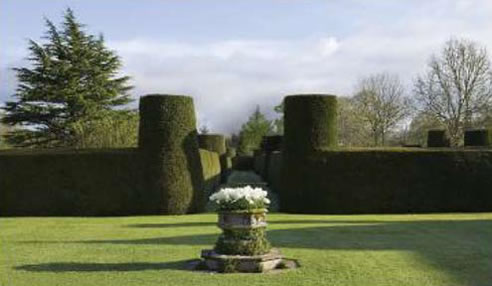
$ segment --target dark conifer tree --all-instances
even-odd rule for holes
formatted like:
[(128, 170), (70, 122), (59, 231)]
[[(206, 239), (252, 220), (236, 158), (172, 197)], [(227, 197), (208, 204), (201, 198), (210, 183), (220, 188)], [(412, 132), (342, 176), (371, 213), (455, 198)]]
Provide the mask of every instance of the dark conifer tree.
[(44, 38), (46, 42), (41, 44), (32, 40), (29, 41), (29, 57), (30, 67), (15, 68), (19, 84), (14, 95), (15, 101), (7, 102), (4, 108), (6, 112), (3, 122), (12, 126), (18, 126), (13, 131), (6, 135), (8, 141), (15, 146), (24, 147), (45, 147), (74, 146), (77, 142), (75, 127), (90, 121), (95, 120), (100, 116), (113, 112), (114, 108), (128, 104), (131, 100), (129, 93), (132, 87), (128, 83), (129, 77), (118, 75), (121, 64), (120, 58), (105, 46), (103, 37), (90, 35), (84, 31), (84, 26), (78, 22), (72, 10), (68, 9), (64, 15), (64, 20), (59, 30), (50, 20), (46, 20), (47, 31)]
[(246, 154), (250, 153), (256, 149), (260, 148), (260, 146), (263, 136), (271, 134), (273, 132), (272, 123), (270, 120), (266, 119), (265, 115), (260, 111), (260, 107), (258, 105), (253, 113), (252, 113), (247, 122), (242, 125), (239, 135), (239, 140), (238, 153), (242, 154)]

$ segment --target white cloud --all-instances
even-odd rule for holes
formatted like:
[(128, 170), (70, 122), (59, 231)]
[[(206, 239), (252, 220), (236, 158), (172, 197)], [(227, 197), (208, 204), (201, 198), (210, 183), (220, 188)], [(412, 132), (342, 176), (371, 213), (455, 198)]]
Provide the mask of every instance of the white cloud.
[(137, 95), (149, 93), (172, 93), (192, 95), (195, 100), (200, 124), (206, 124), (215, 132), (229, 132), (237, 130), (254, 108), (256, 104), (260, 104), (269, 116), (274, 116), (272, 108), (282, 100), (283, 96), (296, 93), (329, 93), (341, 95), (350, 95), (357, 80), (369, 74), (385, 71), (398, 74), (409, 86), (414, 77), (425, 68), (426, 61), (432, 53), (437, 52), (443, 43), (453, 35), (469, 37), (492, 48), (492, 42), (484, 41), (487, 31), (478, 29), (471, 30), (454, 20), (434, 25), (430, 18), (415, 22), (395, 24), (391, 29), (375, 26), (370, 26), (356, 33), (342, 38), (326, 37), (279, 41), (263, 40), (235, 40), (219, 41), (203, 44), (187, 42), (170, 42), (135, 39), (125, 42), (113, 42), (109, 44), (122, 56), (125, 66), (125, 72), (133, 77)]
[[(489, 34), (492, 29), (492, 0), (460, 1), (439, 0), (433, 1), (401, 1), (404, 7), (396, 11), (402, 15), (392, 15), (393, 11), (381, 9), (357, 19), (345, 19), (339, 24), (357, 23), (356, 28), (339, 34), (313, 35), (307, 30), (304, 38), (286, 38), (279, 40), (244, 38), (202, 41), (174, 41), (159, 39), (134, 38), (123, 41), (107, 43), (122, 57), (124, 64), (124, 73), (132, 76), (136, 96), (151, 93), (189, 94), (194, 97), (200, 125), (205, 123), (215, 132), (229, 132), (237, 130), (258, 103), (273, 117), (272, 107), (280, 102), (286, 94), (315, 92), (348, 95), (359, 78), (374, 73), (385, 71), (398, 74), (409, 86), (416, 74), (422, 72), (430, 55), (438, 51), (443, 43), (452, 36), (465, 37), (483, 44), (492, 54), (492, 39)], [(6, 76), (0, 74), (3, 83)], [(338, 31), (333, 28), (326, 31)]]
[(200, 124), (207, 124), (214, 132), (228, 132), (236, 130), (257, 104), (261, 104), (265, 111), (271, 114), (273, 106), (279, 103), (285, 94), (290, 93), (314, 91), (323, 92), (329, 91), (326, 84), (326, 65), (319, 61), (327, 61), (328, 68), (330, 59), (334, 57), (338, 51), (338, 42), (334, 37), (293, 41), (270, 41), (248, 40), (221, 41), (205, 44), (174, 42), (161, 42), (143, 39), (136, 39), (125, 42), (113, 42), (108, 44), (124, 59), (125, 72), (133, 77), (137, 95), (152, 93), (166, 93), (189, 94), (195, 98)]
[(318, 44), (320, 51), (321, 56), (326, 57), (326, 56), (330, 56), (332, 54), (338, 49), (339, 45), (339, 44), (335, 38), (331, 37), (332, 38), (323, 38), (319, 40), (319, 44)]

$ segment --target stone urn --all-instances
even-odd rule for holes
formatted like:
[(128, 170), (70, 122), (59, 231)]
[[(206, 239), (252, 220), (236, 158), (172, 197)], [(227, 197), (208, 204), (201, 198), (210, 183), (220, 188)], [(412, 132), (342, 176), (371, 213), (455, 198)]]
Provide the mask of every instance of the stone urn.
[(223, 272), (265, 272), (276, 268), (282, 261), (283, 257), (278, 250), (272, 248), (266, 236), (266, 209), (256, 209), (252, 210), (220, 211), (218, 214), (218, 226), (222, 231), (213, 250), (203, 250), (201, 255), (208, 269)]

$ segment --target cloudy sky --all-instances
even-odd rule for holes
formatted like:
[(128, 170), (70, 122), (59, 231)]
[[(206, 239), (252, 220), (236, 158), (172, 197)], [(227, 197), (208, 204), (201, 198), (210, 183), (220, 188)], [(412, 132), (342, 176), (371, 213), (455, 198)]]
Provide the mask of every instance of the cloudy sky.
[(373, 73), (384, 72), (397, 73), (411, 90), (412, 79), (423, 71), (430, 55), (439, 51), (443, 43), (451, 37), (464, 37), (478, 42), (492, 52), (492, 0), (328, 0), (323, 1), (269, 0), (86, 0), (82, 1), (68, 0), (0, 0), (0, 102), (8, 100), (16, 85), (15, 77), (10, 68), (27, 65), (27, 39), (40, 41), (45, 29), (43, 16), (59, 24), (64, 9), (71, 7), (90, 33), (96, 34), (103, 33), (108, 45), (120, 55), (124, 63), (123, 73), (132, 76), (135, 98), (147, 93), (187, 94), (194, 97), (200, 125), (206, 124), (214, 132), (229, 132), (237, 130), (258, 103), (269, 117), (273, 117), (272, 107), (280, 102), (284, 95), (298, 93), (329, 93), (344, 96), (351, 94), (358, 79)]

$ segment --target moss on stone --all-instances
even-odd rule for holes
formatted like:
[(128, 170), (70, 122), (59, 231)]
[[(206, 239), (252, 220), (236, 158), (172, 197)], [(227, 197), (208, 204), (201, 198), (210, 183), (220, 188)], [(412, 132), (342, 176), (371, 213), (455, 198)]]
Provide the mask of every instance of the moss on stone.
[(215, 246), (215, 250), (217, 253), (231, 255), (259, 255), (264, 254), (270, 251), (271, 245), (267, 239), (265, 228), (255, 228), (253, 229), (246, 229), (224, 230), (222, 235), (219, 236)]

